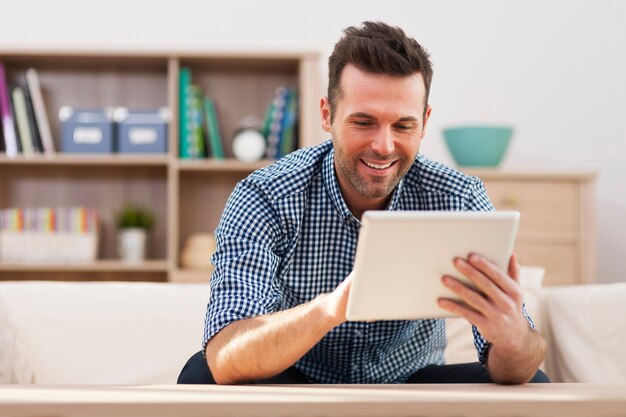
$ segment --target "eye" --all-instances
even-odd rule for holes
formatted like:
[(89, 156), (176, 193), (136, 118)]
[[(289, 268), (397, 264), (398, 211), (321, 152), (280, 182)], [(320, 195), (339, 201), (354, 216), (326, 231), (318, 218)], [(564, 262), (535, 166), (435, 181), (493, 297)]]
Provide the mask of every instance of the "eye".
[(402, 131), (407, 131), (412, 130), (416, 127), (415, 126), (414, 124), (399, 123), (394, 125), (395, 128)]
[(364, 127), (373, 125), (371, 121), (363, 120), (354, 120), (352, 123), (357, 126)]

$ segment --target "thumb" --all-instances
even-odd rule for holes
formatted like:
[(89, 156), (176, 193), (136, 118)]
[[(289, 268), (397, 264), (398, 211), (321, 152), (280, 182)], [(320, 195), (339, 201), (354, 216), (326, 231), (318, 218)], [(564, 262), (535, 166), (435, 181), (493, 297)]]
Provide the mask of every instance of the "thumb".
[(520, 266), (517, 261), (516, 255), (513, 253), (510, 258), (509, 262), (508, 271), (508, 275), (516, 281), (520, 280), (519, 279), (520, 270)]
[(349, 292), (351, 285), (352, 281), (352, 277), (353, 273), (351, 272), (338, 287), (338, 288), (341, 287), (341, 291)]

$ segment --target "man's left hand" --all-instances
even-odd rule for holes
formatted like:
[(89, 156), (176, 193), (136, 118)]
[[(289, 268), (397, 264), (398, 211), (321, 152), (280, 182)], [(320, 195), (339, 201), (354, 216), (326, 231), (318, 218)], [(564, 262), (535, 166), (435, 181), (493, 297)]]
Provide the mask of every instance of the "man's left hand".
[(523, 297), (522, 289), (518, 282), (519, 274), (519, 266), (516, 261), (515, 255), (511, 256), (507, 274), (494, 264), (480, 255), (470, 254), (469, 259), (455, 258), (454, 263), (457, 270), (474, 284), (474, 288), (451, 276), (444, 276), (442, 280), (443, 284), (458, 296), (461, 300), (454, 300), (447, 298), (441, 298), (437, 301), (440, 307), (466, 319), (477, 327), (483, 337), (499, 350), (514, 353), (519, 352), (524, 349), (526, 338), (530, 336), (531, 330), (528, 322), (522, 313)]

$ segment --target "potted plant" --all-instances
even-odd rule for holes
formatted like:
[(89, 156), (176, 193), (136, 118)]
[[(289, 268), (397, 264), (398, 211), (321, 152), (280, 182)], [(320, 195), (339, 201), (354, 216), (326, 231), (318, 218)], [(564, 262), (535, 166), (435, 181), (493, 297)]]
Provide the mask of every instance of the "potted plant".
[(141, 262), (145, 259), (146, 247), (146, 238), (147, 232), (154, 226), (154, 215), (152, 211), (144, 207), (128, 204), (116, 215), (116, 221), (118, 229), (118, 250), (120, 258), (125, 262), (136, 263)]

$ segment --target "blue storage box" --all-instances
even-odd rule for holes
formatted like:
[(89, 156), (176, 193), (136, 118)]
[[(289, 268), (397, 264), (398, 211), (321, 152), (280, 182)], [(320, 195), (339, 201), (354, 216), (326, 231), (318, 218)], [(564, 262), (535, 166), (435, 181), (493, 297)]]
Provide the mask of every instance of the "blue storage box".
[(74, 153), (110, 153), (114, 151), (113, 124), (113, 108), (98, 109), (94, 110), (76, 109), (70, 106), (62, 106), (59, 111), (59, 119), (61, 123), (62, 129), (61, 147), (63, 152)]
[(116, 150), (121, 153), (167, 153), (168, 123), (170, 118), (170, 114), (168, 108), (163, 108), (156, 110), (149, 110), (143, 111), (133, 110), (123, 107), (119, 107), (115, 109), (114, 114), (116, 137)]

